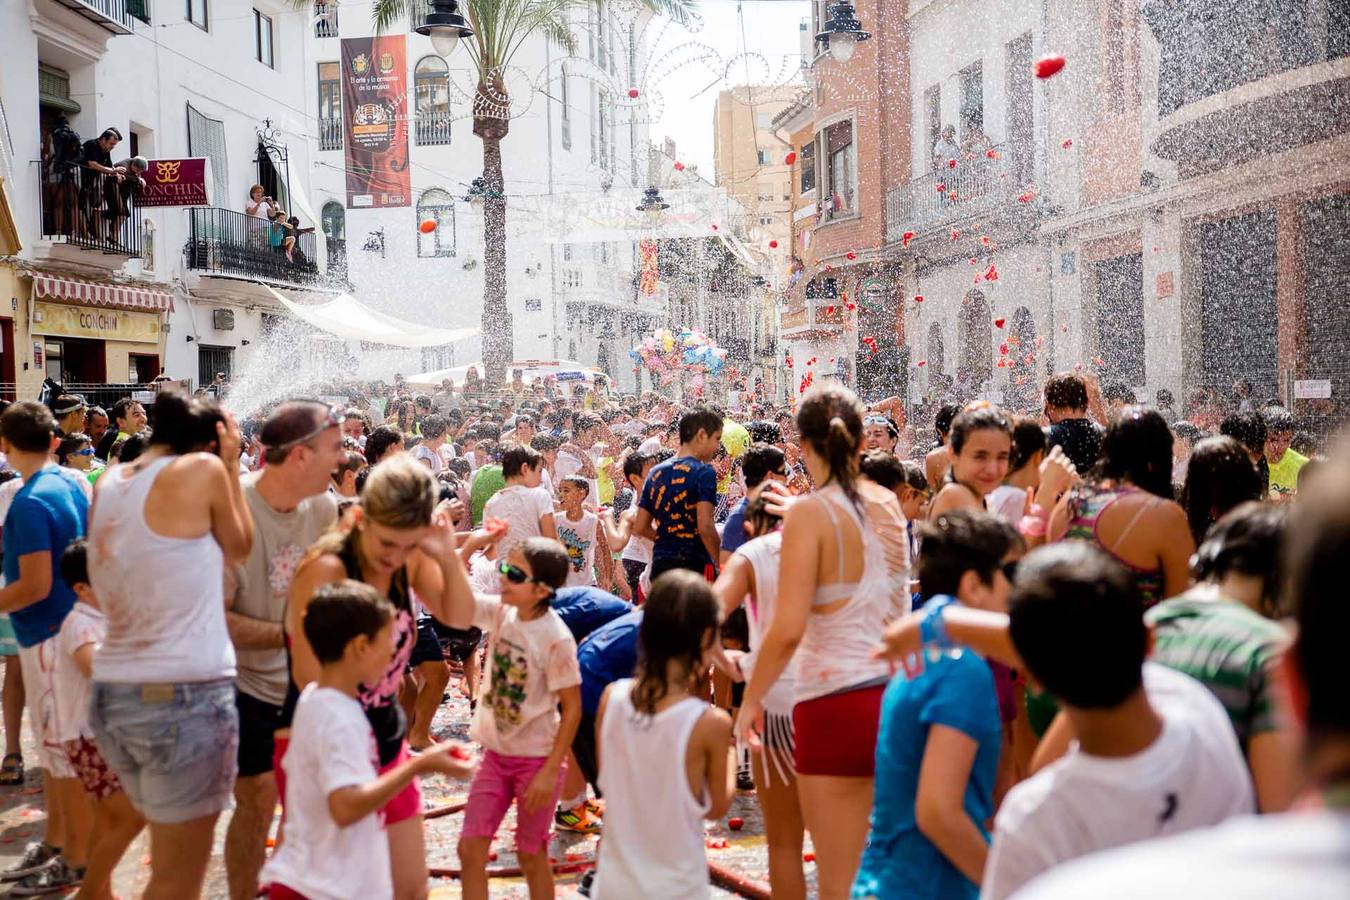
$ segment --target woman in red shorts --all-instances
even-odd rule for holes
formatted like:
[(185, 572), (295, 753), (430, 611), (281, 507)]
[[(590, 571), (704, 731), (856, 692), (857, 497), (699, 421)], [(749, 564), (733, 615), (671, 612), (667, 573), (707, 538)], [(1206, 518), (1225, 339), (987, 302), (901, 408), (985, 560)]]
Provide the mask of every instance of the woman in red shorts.
[(795, 654), (798, 668), (794, 721), (799, 792), (805, 821), (815, 849), (820, 896), (824, 900), (847, 899), (865, 842), (873, 791), (874, 757), (881, 697), (889, 672), (887, 665), (871, 658), (870, 649), (891, 619), (909, 610), (907, 525), (894, 493), (859, 477), (858, 462), (862, 444), (862, 406), (849, 390), (834, 385), (814, 391), (802, 402), (796, 419), (805, 463), (818, 490), (793, 504), (784, 517), (778, 604), (745, 693), (736, 730), (756, 746), (764, 696)]

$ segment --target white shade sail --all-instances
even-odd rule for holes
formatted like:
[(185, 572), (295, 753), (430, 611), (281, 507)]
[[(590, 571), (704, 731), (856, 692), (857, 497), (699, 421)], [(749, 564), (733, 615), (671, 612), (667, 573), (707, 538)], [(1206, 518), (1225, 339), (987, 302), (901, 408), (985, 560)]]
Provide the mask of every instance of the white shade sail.
[(347, 293), (322, 303), (308, 304), (294, 302), (269, 287), (278, 302), (298, 318), (327, 333), (343, 339), (353, 339), (399, 347), (412, 348), (442, 346), (479, 335), (481, 330), (475, 328), (447, 329), (433, 328), (404, 320), (372, 309), (362, 304)]

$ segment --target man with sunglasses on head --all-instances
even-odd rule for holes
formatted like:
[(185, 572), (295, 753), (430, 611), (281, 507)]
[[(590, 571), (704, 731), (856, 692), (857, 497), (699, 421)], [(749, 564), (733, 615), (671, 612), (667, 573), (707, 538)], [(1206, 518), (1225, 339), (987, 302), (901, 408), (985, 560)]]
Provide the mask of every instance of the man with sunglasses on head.
[(304, 553), (337, 519), (337, 502), (327, 490), (332, 474), (344, 462), (342, 413), (317, 400), (296, 400), (282, 404), (266, 420), (258, 434), (263, 447), (261, 470), (242, 477), (242, 491), (253, 517), (255, 532), (251, 553), (245, 562), (226, 573), (227, 624), (237, 652), (236, 698), (240, 723), (236, 804), (226, 835), (225, 858), (231, 900), (247, 900), (257, 895), (259, 872), (266, 855), (266, 840), (278, 798), (273, 769), (274, 731), (279, 727), (289, 676), (283, 634), (286, 598), (291, 579)]
[(890, 453), (895, 453), (897, 441), (899, 437), (899, 429), (889, 416), (878, 412), (868, 412), (864, 418), (864, 451), (883, 450)]

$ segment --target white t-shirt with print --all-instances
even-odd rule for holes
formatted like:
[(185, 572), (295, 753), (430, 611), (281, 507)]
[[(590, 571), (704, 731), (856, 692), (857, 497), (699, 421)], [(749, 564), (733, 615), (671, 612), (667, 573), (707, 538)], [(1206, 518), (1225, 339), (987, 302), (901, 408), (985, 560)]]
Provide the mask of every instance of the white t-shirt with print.
[(310, 684), (301, 694), (294, 714), (290, 743), (282, 762), (286, 775), (286, 812), (285, 841), (263, 868), (261, 882), (281, 884), (312, 900), (346, 900), (357, 897), (392, 897), (390, 855), (379, 812), (340, 828), (329, 812), (328, 797), (337, 789), (369, 783), (377, 777), (378, 754), (373, 732), (359, 701), (337, 690)]
[(543, 757), (551, 753), (561, 720), (558, 708), (558, 691), (581, 684), (575, 640), (561, 618), (551, 609), (533, 620), (522, 621), (515, 607), (502, 603), (498, 597), (476, 595), (473, 624), (490, 634), (487, 648), (488, 674), (487, 688), (478, 702), (469, 737), (491, 751), (508, 756)]
[(413, 459), (428, 467), (433, 474), (438, 474), (447, 464), (440, 452), (429, 447), (424, 443), (419, 443), (409, 452)]
[(55, 659), (53, 673), (53, 683), (55, 698), (54, 739), (64, 742), (93, 736), (88, 724), (88, 714), (90, 699), (90, 681), (79, 669), (73, 657), (75, 651), (88, 644), (101, 644), (107, 631), (107, 619), (101, 611), (83, 602), (76, 602), (62, 623), (55, 641)]
[(528, 538), (540, 536), (540, 519), (553, 514), (553, 504), (550, 496), (542, 487), (530, 488), (520, 484), (513, 484), (504, 488), (489, 498), (484, 507), (484, 518), (497, 518), (506, 521), (508, 525), (507, 531), (498, 544), (498, 556), (503, 559), (518, 544)]
[(566, 586), (587, 586), (596, 584), (594, 561), (598, 520), (595, 514), (583, 511), (582, 517), (576, 521), (569, 519), (566, 512), (561, 510), (554, 513), (554, 522), (558, 537), (567, 553), (569, 564)]
[(1220, 823), (1231, 817), (1256, 811), (1250, 776), (1226, 710), (1205, 686), (1186, 675), (1152, 662), (1144, 664), (1143, 681), (1150, 703), (1163, 720), (1163, 731), (1148, 748), (1127, 758), (1089, 756), (1074, 745), (1068, 754), (1010, 790), (995, 819), (995, 833), (981, 893), (982, 900), (1001, 900), (1012, 895), (1033, 878), (1059, 864), (1098, 851)]

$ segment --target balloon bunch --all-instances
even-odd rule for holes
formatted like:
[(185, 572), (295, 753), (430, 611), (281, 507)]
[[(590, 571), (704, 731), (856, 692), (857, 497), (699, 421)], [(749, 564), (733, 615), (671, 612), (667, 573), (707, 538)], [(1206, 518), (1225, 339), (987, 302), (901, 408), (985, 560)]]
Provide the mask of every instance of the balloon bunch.
[(662, 327), (630, 350), (629, 354), (634, 363), (647, 369), (658, 384), (663, 386), (689, 377), (689, 386), (700, 391), (706, 377), (715, 377), (721, 374), (726, 364), (727, 351), (701, 332), (686, 329), (677, 333)]

